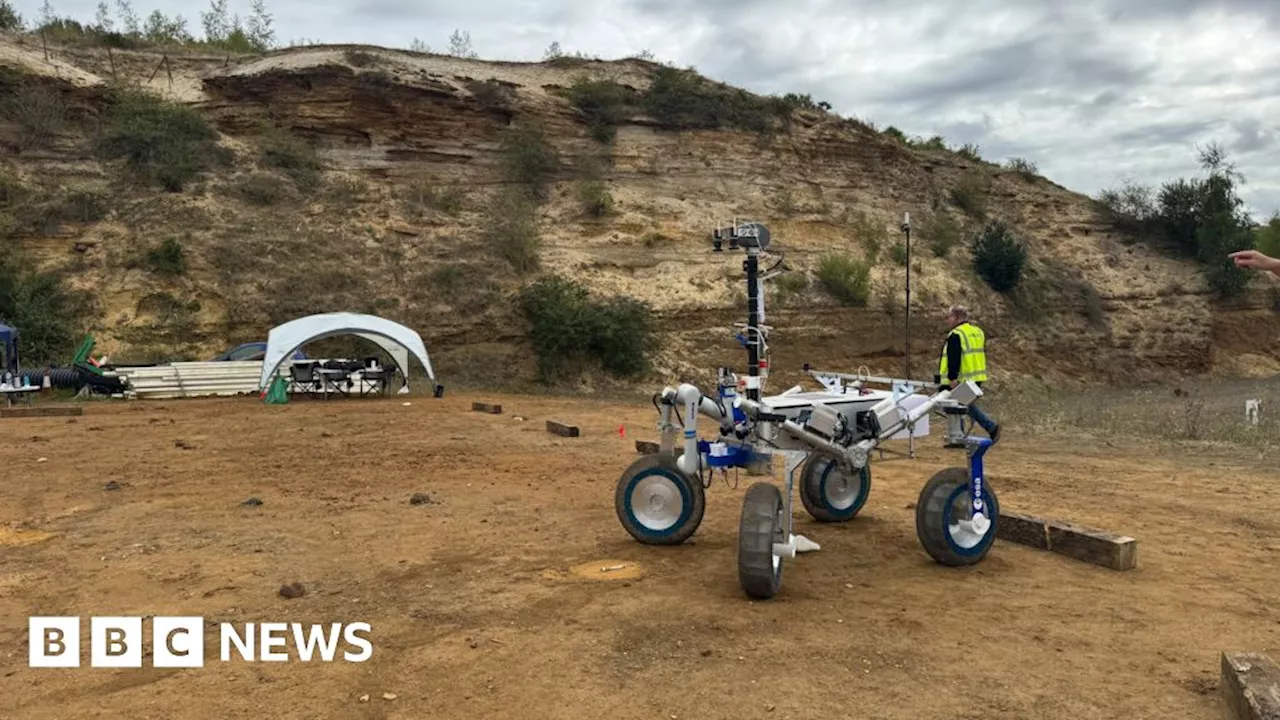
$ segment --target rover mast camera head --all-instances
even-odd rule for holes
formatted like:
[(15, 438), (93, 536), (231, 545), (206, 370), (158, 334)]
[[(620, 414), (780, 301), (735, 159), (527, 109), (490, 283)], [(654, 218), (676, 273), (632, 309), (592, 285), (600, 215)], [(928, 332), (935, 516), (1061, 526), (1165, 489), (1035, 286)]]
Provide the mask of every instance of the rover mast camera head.
[(770, 232), (764, 224), (757, 222), (742, 223), (733, 229), (735, 244), (748, 249), (766, 250), (772, 238)]

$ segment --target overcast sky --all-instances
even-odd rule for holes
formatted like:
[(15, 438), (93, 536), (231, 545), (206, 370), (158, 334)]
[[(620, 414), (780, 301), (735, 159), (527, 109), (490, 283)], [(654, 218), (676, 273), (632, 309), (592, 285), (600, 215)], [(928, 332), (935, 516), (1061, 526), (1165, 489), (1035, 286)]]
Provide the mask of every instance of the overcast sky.
[[(554, 40), (566, 51), (613, 58), (648, 49), (660, 59), (760, 93), (800, 92), (831, 103), (837, 112), (923, 136), (941, 134), (951, 146), (975, 142), (990, 161), (1019, 155), (1036, 163), (1044, 175), (1072, 190), (1092, 194), (1128, 179), (1150, 184), (1197, 173), (1197, 145), (1219, 141), (1247, 179), (1241, 193), (1257, 216), (1268, 217), (1280, 207), (1280, 0), (776, 0), (475, 0), (467, 3), (436, 0), (266, 0), (280, 43), (301, 39), (407, 47), (416, 38), (440, 52), (455, 28), (469, 32), (474, 49), (485, 59), (538, 60)], [(137, 14), (183, 12), (193, 33), (200, 33), (199, 10), (180, 0), (133, 0)], [(53, 0), (56, 13), (91, 20), (97, 0)], [(34, 20), (44, 0), (16, 0), (19, 13)], [(248, 14), (251, 0), (229, 0), (231, 10)]]

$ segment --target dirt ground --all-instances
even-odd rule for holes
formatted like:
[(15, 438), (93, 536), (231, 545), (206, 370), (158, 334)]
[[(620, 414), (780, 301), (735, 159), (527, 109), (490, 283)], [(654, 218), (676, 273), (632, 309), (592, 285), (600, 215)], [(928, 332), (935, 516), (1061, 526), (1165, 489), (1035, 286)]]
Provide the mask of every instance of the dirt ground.
[[(1280, 486), (1255, 455), (1122, 445), (1090, 447), (1006, 429), (1006, 440), (988, 455), (989, 474), (1004, 509), (1059, 517), (1139, 538), (1139, 569), (1120, 573), (1001, 541), (977, 568), (949, 569), (930, 562), (915, 537), (911, 504), (931, 473), (964, 459), (931, 437), (918, 458), (875, 461), (872, 498), (858, 519), (842, 527), (813, 523), (797, 503), (798, 530), (823, 546), (788, 563), (781, 595), (769, 602), (748, 602), (736, 582), (735, 533), (742, 495), (754, 477), (711, 487), (706, 519), (692, 542), (672, 549), (641, 546), (626, 535), (613, 513), (614, 482), (635, 455), (634, 440), (655, 438), (653, 407), (550, 398), (453, 395), (443, 399), (314, 401), (267, 407), (253, 399), (88, 404), (82, 418), (0, 419), (0, 639), (0, 716), (7, 718), (781, 718), (1220, 718), (1219, 653), (1226, 650), (1280, 651)], [(374, 652), (368, 663), (220, 663), (217, 632), (207, 634), (205, 668), (91, 669), (75, 669), (27, 668), (27, 618), (32, 615), (79, 615), (86, 638), (91, 615), (199, 615), (208, 622), (369, 622)], [(547, 418), (578, 424), (583, 436), (563, 439), (545, 432)], [(475, 399), (502, 402), (501, 416), (469, 411)], [(297, 581), (306, 595), (285, 600), (277, 590)]]

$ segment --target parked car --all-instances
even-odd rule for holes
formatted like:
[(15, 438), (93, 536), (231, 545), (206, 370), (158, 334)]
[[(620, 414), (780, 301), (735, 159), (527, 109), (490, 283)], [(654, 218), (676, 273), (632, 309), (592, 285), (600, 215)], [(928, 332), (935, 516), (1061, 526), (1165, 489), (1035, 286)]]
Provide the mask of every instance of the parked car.
[[(268, 343), (260, 341), (241, 344), (212, 359), (212, 361), (249, 361), (262, 360), (265, 356)], [(304, 360), (308, 357), (300, 350), (296, 350), (291, 357), (295, 360)]]

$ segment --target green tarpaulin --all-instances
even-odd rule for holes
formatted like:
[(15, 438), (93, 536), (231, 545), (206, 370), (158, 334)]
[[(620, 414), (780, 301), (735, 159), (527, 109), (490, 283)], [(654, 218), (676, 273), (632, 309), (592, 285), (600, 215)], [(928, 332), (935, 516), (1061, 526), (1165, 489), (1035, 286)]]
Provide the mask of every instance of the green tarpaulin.
[(277, 376), (272, 383), (264, 399), (267, 404), (284, 404), (288, 402), (287, 383), (283, 377)]

